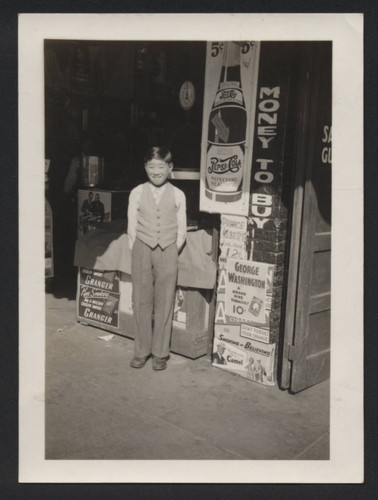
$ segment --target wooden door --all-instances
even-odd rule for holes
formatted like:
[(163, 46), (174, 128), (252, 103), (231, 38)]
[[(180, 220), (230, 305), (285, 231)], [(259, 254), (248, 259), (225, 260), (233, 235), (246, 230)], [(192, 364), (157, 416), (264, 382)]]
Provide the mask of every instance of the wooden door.
[(329, 378), (330, 372), (330, 325), (331, 303), (330, 297), (331, 255), (331, 108), (332, 97), (331, 86), (332, 44), (325, 42), (311, 45), (303, 74), (304, 82), (301, 95), (301, 108), (299, 116), (296, 158), (291, 240), (285, 320), (281, 383), (281, 387), (289, 389), (295, 393)]

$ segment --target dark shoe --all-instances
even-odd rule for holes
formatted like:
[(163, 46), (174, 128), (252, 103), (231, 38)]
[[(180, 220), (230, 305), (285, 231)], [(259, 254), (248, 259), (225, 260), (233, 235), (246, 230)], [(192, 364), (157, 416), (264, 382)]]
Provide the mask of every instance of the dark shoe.
[(130, 366), (134, 368), (143, 368), (145, 365), (149, 356), (140, 358), (136, 356), (134, 356), (130, 363)]
[(153, 357), (152, 362), (152, 364), (153, 370), (159, 371), (157, 370), (165, 370), (167, 367), (167, 360), (163, 358)]

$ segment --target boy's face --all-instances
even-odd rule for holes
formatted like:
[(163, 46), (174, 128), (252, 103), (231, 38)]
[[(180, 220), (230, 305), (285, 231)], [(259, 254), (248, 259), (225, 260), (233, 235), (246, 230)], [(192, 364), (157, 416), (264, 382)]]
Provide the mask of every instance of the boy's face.
[(161, 186), (165, 183), (167, 178), (169, 174), (173, 168), (173, 163), (168, 163), (162, 160), (158, 159), (152, 159), (145, 164), (146, 173), (150, 182), (157, 187)]

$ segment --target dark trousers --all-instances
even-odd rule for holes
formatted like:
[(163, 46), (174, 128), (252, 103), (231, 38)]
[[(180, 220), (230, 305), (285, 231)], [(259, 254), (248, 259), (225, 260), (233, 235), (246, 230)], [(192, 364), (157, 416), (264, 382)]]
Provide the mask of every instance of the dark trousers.
[(177, 272), (178, 250), (175, 242), (163, 250), (159, 245), (152, 249), (136, 237), (132, 251), (132, 283), (133, 289), (132, 293), (135, 333), (135, 356), (144, 357), (152, 354), (157, 357), (163, 358), (169, 356), (169, 347), (171, 335), (173, 311), (177, 278)]

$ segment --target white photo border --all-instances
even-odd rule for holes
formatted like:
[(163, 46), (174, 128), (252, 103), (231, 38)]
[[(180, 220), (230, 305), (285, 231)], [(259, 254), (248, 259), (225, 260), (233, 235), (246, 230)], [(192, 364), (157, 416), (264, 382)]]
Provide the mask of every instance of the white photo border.
[[(19, 14), (19, 21), (19, 323), (20, 327), (19, 342), (19, 481), (33, 483), (146, 483), (363, 483), (363, 14), (211, 14)], [(151, 40), (217, 40), (221, 39), (300, 41), (329, 40), (333, 41), (333, 111), (332, 249), (331, 390), (331, 453), (328, 461), (173, 461), (93, 460), (44, 460), (44, 412), (45, 334), (44, 231), (44, 122), (43, 39)]]

